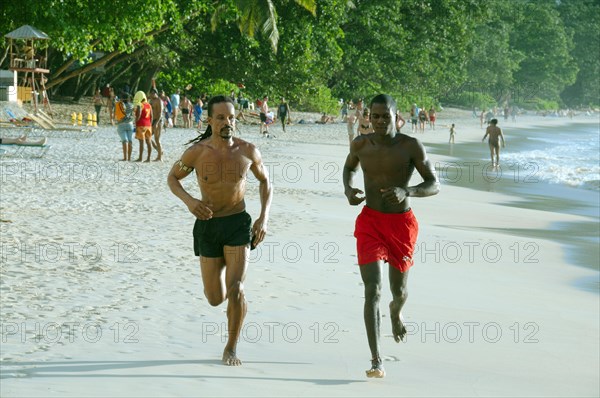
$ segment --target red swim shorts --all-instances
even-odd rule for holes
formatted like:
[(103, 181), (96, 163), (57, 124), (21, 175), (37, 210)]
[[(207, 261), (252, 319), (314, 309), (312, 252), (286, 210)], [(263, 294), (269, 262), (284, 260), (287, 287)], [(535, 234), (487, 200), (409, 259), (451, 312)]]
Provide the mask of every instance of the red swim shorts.
[(413, 264), (412, 257), (418, 234), (418, 223), (411, 209), (403, 213), (382, 213), (365, 206), (356, 220), (354, 235), (357, 239), (358, 265), (363, 265), (380, 260), (384, 260), (402, 272), (407, 271)]

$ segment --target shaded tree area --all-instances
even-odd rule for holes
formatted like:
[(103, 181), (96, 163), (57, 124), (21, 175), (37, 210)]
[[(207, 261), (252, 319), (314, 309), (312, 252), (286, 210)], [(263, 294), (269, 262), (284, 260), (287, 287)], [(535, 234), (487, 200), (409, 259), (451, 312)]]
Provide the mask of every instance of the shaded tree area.
[(50, 95), (77, 99), (108, 83), (118, 88), (128, 86), (131, 91), (149, 89), (153, 78), (166, 92), (192, 85), (189, 94), (228, 92), (243, 85), (245, 95), (251, 99), (265, 95), (286, 97), (299, 110), (334, 110), (338, 98), (368, 97), (378, 92), (388, 92), (397, 97), (402, 107), (417, 101), (427, 105), (440, 102), (476, 106), (486, 101), (498, 103), (510, 102), (533, 107), (549, 103), (569, 106), (599, 104), (600, 1), (592, 0), (388, 0), (131, 0), (127, 2), (70, 0), (4, 0), (0, 15), (5, 34), (27, 23), (50, 35), (48, 60), (51, 71), (47, 85)]

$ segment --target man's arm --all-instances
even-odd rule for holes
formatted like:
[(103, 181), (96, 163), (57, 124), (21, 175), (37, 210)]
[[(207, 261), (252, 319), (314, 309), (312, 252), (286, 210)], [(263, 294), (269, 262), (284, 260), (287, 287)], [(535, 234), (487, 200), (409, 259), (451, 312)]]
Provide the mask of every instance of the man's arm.
[(182, 186), (180, 180), (186, 177), (194, 170), (193, 166), (197, 157), (201, 154), (197, 147), (193, 146), (185, 151), (180, 160), (174, 164), (167, 178), (167, 183), (172, 193), (185, 203), (190, 212), (199, 219), (204, 220), (212, 218), (212, 210), (203, 202), (191, 196)]
[(420, 141), (415, 140), (415, 147), (414, 145), (412, 160), (417, 171), (423, 179), (424, 181), (418, 185), (406, 188), (407, 196), (422, 197), (432, 196), (438, 193), (440, 189), (440, 185), (434, 168), (428, 158), (424, 147)]
[(268, 172), (263, 163), (260, 152), (252, 145), (252, 152), (250, 157), (252, 162), (250, 169), (259, 182), (259, 192), (261, 207), (261, 211), (252, 228), (252, 232), (254, 237), (253, 242), (253, 246), (256, 246), (263, 241), (266, 235), (268, 221), (272, 199), (272, 187), (269, 178)]
[(359, 194), (363, 194), (365, 193), (361, 190), (352, 186), (354, 177), (358, 169), (359, 163), (359, 159), (356, 153), (358, 142), (352, 141), (350, 148), (350, 152), (346, 159), (343, 170), (343, 178), (344, 192), (350, 205), (356, 206), (365, 200), (365, 197), (358, 197)]
[(490, 127), (486, 128), (486, 132), (483, 138), (482, 137), (482, 142), (485, 141), (486, 138), (489, 134), (489, 128)]
[(502, 143), (502, 146), (504, 149), (505, 145), (505, 141), (504, 136), (502, 131), (503, 130), (499, 128), (499, 135), (501, 139)]

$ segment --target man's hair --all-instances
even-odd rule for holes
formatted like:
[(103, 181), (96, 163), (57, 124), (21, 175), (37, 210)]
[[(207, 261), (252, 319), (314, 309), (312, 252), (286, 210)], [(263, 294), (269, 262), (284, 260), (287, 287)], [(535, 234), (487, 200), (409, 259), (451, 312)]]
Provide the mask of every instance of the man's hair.
[(495, 118), (493, 119), (492, 120), (491, 118), (490, 123), (496, 125), (498, 124), (498, 120)]
[(158, 94), (158, 90), (156, 88), (152, 88), (150, 91), (150, 93), (154, 94)]
[(376, 96), (371, 100), (369, 107), (370, 108), (375, 104), (385, 104), (394, 116), (396, 113), (397, 108), (396, 101), (390, 95), (384, 94), (380, 94)]
[[(212, 97), (208, 102), (207, 109), (208, 107), (208, 116), (211, 117), (213, 113), (213, 109), (215, 104), (225, 102), (232, 104), (234, 107), (233, 99), (229, 96), (222, 95), (218, 95)], [(212, 135), (212, 129), (209, 123), (205, 132), (194, 139), (189, 141), (184, 145), (194, 144), (208, 138)]]

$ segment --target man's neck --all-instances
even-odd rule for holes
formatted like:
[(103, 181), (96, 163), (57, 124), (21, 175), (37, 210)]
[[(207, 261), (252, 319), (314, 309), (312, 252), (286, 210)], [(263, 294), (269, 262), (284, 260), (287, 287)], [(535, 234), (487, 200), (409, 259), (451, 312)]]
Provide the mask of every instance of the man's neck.
[(395, 130), (391, 130), (386, 133), (387, 134), (381, 135), (376, 133), (372, 134), (374, 135), (373, 139), (377, 142), (382, 144), (386, 144), (389, 143), (396, 137), (397, 133)]
[(220, 136), (221, 135), (213, 133), (211, 137), (211, 145), (218, 149), (226, 149), (232, 147), (234, 143), (234, 138), (232, 137), (225, 138)]

